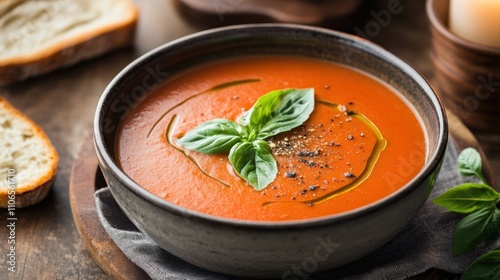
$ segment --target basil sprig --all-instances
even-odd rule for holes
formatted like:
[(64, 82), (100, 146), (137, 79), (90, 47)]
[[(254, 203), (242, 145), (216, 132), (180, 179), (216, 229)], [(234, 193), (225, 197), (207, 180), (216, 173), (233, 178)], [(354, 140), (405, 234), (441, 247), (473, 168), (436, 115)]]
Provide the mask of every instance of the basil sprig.
[(238, 123), (225, 119), (216, 119), (205, 122), (187, 133), (176, 142), (187, 149), (207, 154), (215, 154), (229, 151), (229, 160), (237, 174), (245, 180), (257, 190), (262, 190), (275, 180), (278, 171), (277, 163), (271, 152), (270, 147), (264, 139), (292, 129), (301, 125), (308, 119), (314, 108), (314, 88), (304, 89), (286, 89), (272, 91), (260, 97), (254, 105), (244, 114)]
[(457, 161), (458, 168), (460, 173), (465, 176), (475, 176), (479, 178), (484, 184), (488, 184), (487, 183), (482, 173), (482, 163), (481, 158), (479, 154), (475, 149), (471, 148), (465, 148), (460, 154)]
[(445, 193), (435, 198), (433, 202), (438, 205), (444, 207), (453, 212), (465, 214), (469, 214), (482, 209), (493, 209), (499, 198), (499, 194), (489, 186), (485, 184), (470, 183), (466, 183), (450, 189)]
[(450, 211), (469, 215), (458, 223), (454, 233), (452, 254), (457, 255), (468, 252), (474, 249), (481, 241), (493, 238), (500, 229), (500, 211), (496, 206), (500, 198), (500, 193), (496, 192), (486, 181), (482, 172), (482, 162), (479, 154), (474, 148), (467, 148), (462, 151), (458, 158), (457, 165), (460, 173), (465, 176), (477, 176), (483, 183), (465, 183), (450, 189), (433, 200), (435, 204), (446, 208)]
[(496, 234), (500, 228), (500, 211), (497, 209), (487, 208), (483, 208), (468, 215), (457, 224), (453, 239), (453, 246), (452, 253), (455, 255), (459, 255), (471, 251), (482, 241), (492, 239)]
[[(479, 154), (474, 148), (467, 148), (459, 154), (457, 165), (460, 173), (465, 176), (477, 176), (483, 183), (465, 183), (450, 189), (433, 200), (435, 204), (446, 208), (450, 211), (468, 215), (457, 224), (454, 234), (452, 251), (453, 255), (457, 255), (471, 251), (482, 241), (491, 239), (496, 236), (500, 228), (500, 211), (497, 207), (500, 197), (500, 193), (496, 192), (487, 182), (482, 172), (482, 162)], [(476, 278), (477, 275), (488, 275), (500, 276), (500, 251), (494, 251), (475, 261), (467, 270), (464, 274), (461, 279), (497, 279), (494, 277)]]

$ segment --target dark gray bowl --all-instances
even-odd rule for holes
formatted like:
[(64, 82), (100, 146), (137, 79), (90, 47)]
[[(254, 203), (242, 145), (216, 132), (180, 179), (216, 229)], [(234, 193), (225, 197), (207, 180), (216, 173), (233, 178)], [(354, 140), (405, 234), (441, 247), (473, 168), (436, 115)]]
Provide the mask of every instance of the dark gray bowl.
[[(113, 195), (119, 205), (136, 226), (166, 250), (184, 260), (200, 267), (217, 272), (238, 276), (271, 278), (276, 277), (289, 277), (293, 275), (292, 266), (297, 264), (307, 273), (317, 272), (341, 266), (365, 256), (393, 238), (416, 214), (427, 198), (432, 187), (444, 156), (448, 135), (446, 117), (439, 99), (424, 78), (406, 63), (379, 47), (363, 39), (330, 30), (293, 25), (266, 24), (237, 26), (201, 32), (166, 44), (144, 55), (125, 68), (107, 87), (99, 102), (95, 119), (95, 143), (100, 165)], [(427, 162), (422, 170), (412, 181), (390, 196), (364, 207), (344, 213), (308, 220), (280, 222), (262, 222), (235, 220), (212, 216), (186, 209), (156, 197), (139, 186), (117, 167), (114, 152), (116, 126), (126, 117), (130, 109), (150, 93), (153, 88), (173, 74), (199, 64), (228, 57), (255, 54), (283, 54), (312, 57), (346, 64), (369, 73), (385, 81), (401, 92), (416, 109), (422, 119), (428, 142)]]

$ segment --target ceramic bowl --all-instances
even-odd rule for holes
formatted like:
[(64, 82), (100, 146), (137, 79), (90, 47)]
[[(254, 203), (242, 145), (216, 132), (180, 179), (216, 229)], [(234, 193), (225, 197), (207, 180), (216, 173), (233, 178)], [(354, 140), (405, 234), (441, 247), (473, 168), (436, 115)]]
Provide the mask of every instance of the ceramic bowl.
[[(192, 264), (209, 270), (236, 276), (267, 278), (281, 277), (288, 279), (293, 276), (292, 266), (300, 266), (303, 272), (309, 274), (335, 268), (361, 258), (382, 246), (402, 230), (416, 214), (426, 200), (433, 185), (445, 152), (448, 135), (446, 117), (439, 99), (424, 78), (407, 64), (380, 47), (360, 38), (326, 29), (294, 25), (274, 24), (254, 24), (215, 29), (191, 35), (163, 45), (139, 58), (118, 74), (105, 90), (99, 102), (95, 119), (95, 144), (101, 168), (113, 195), (119, 205), (138, 228), (167, 251)], [(311, 57), (345, 64), (364, 71), (383, 80), (400, 92), (409, 103), (413, 105), (422, 122), (428, 142), (426, 163), (420, 173), (399, 190), (384, 199), (349, 212), (307, 220), (279, 222), (264, 222), (237, 220), (212, 216), (183, 208), (153, 195), (134, 182), (118, 167), (114, 153), (115, 147), (116, 128), (127, 115), (131, 108), (149, 94), (154, 87), (150, 81), (166, 82), (169, 76), (200, 64), (229, 57), (258, 54), (278, 54)]]

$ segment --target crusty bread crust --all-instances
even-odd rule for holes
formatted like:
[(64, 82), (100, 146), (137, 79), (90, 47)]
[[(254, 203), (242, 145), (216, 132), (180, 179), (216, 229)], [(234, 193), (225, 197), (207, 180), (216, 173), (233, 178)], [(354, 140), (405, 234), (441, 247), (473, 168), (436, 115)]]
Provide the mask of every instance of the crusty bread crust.
[(77, 63), (106, 53), (114, 49), (122, 48), (130, 45), (133, 43), (138, 15), (138, 9), (128, 0), (120, 4), (126, 5), (129, 12), (127, 16), (121, 22), (107, 25), (101, 27), (58, 42), (47, 48), (40, 49), (35, 51), (29, 55), (21, 56), (16, 56), (8, 59), (0, 60), (0, 85), (4, 85), (15, 82), (21, 81), (34, 76), (45, 74), (58, 68), (66, 67)]
[[(31, 206), (43, 200), (48, 194), (55, 180), (55, 172), (54, 177), (48, 181), (42, 184), (37, 187), (27, 191), (23, 193), (18, 194), (16, 190), (15, 203), (15, 208), (22, 208), (26, 207)], [(8, 208), (8, 196), (6, 195), (0, 194), (0, 208)]]
[[(41, 127), (40, 127), (29, 118), (21, 112), (8, 103), (7, 101), (0, 97), (0, 109), (8, 112), (13, 118), (17, 118), (26, 123), (32, 128), (35, 137), (36, 137), (44, 142), (51, 159), (49, 171), (39, 178), (36, 179), (33, 183), (24, 185), (17, 182), (15, 198), (16, 207), (26, 207), (37, 203), (46, 197), (55, 179), (59, 157), (58, 153)], [(8, 189), (0, 188), (0, 208), (6, 208), (8, 204)]]

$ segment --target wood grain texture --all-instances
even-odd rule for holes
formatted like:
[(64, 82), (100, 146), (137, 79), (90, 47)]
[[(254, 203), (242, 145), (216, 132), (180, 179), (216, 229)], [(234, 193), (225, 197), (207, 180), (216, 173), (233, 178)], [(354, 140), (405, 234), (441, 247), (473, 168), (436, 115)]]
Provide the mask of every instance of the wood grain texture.
[(430, 0), (427, 5), (432, 35), (432, 60), (435, 67), (435, 86), (437, 91), (442, 97), (444, 104), (452, 111), (460, 117), (465, 124), (478, 131), (500, 133), (500, 112), (498, 108), (500, 104), (499, 86), (498, 81), (500, 77), (500, 48), (485, 46), (466, 40), (452, 33), (448, 28), (448, 0)]
[(116, 245), (106, 232), (99, 220), (96, 209), (94, 198), (94, 194), (97, 189), (106, 185), (101, 174), (97, 173), (97, 159), (91, 143), (86, 144), (91, 147), (83, 149), (83, 153), (75, 163), (70, 180), (70, 202), (74, 220), (79, 233), (85, 246), (92, 257), (108, 275), (115, 279), (147, 279), (150, 277), (128, 259)]
[[(71, 169), (82, 147), (92, 141), (92, 124), (96, 106), (99, 98), (106, 86), (117, 73), (137, 57), (161, 44), (193, 32), (197, 30), (181, 20), (171, 7), (169, 0), (133, 0), (138, 3), (141, 12), (148, 14), (140, 18), (135, 47), (111, 53), (90, 61), (6, 87), (0, 87), (0, 95), (40, 125), (44, 130), (60, 154), (60, 161), (56, 178), (52, 189), (44, 200), (33, 206), (17, 210), (16, 215), (18, 219), (16, 227), (16, 250), (17, 260), (15, 273), (9, 272), (3, 263), (0, 267), (0, 279), (111, 279), (108, 275), (95, 263), (86, 249), (79, 235), (72, 216), (69, 198), (69, 185)], [(7, 254), (8, 244), (3, 241), (7, 233), (6, 226), (7, 211), (0, 211), (0, 254)]]

